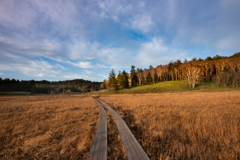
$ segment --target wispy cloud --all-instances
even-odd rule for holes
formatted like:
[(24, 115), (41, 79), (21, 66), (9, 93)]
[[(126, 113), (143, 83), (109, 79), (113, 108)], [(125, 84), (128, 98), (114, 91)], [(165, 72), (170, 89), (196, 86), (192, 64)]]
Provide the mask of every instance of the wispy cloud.
[(171, 47), (166, 46), (161, 38), (157, 37), (155, 37), (149, 42), (143, 43), (138, 53), (139, 53), (137, 56), (137, 61), (140, 63), (137, 65), (147, 67), (151, 64), (151, 65), (156, 66), (160, 64), (166, 64), (172, 60), (180, 59), (185, 58), (183, 57), (187, 55), (186, 54), (180, 50), (176, 50), (171, 48)]
[(82, 68), (93, 68), (93, 67), (90, 62), (80, 62), (76, 63), (70, 63), (73, 64), (75, 66)]
[(130, 20), (130, 24), (133, 29), (139, 30), (143, 32), (144, 33), (149, 32), (152, 28), (154, 24), (154, 22), (152, 20), (150, 15), (146, 14), (141, 14), (143, 15), (138, 15), (134, 16), (132, 20)]
[(91, 74), (92, 72), (93, 71), (85, 70), (86, 74)]
[(74, 74), (64, 74), (63, 77), (67, 79), (87, 79), (94, 80), (94, 78), (92, 78), (86, 75)]
[(99, 74), (98, 75), (105, 78), (109, 78), (108, 77), (107, 75)]
[[(4, 76), (10, 76), (17, 73), (24, 75), (39, 77), (52, 77), (52, 79), (80, 77), (101, 80), (106, 77), (100, 75), (108, 75), (112, 67), (116, 71), (124, 69), (129, 70), (131, 65), (136, 65), (136, 67), (147, 67), (150, 65), (166, 64), (171, 60), (193, 57), (197, 54), (201, 55), (200, 51), (211, 50), (207, 54), (221, 53), (227, 55), (239, 51), (240, 37), (239, 0), (225, 1), (227, 0), (211, 1), (206, 0), (198, 1), (189, 1), (185, 0), (181, 1), (170, 0), (166, 1), (139, 1), (135, 0), (129, 1), (112, 1), (108, 0), (92, 1), (67, 1), (63, 0), (53, 1), (44, 0), (40, 1), (25, 1), (9, 0), (0, 2), (0, 69)], [(7, 73), (4, 71), (12, 71)], [(98, 70), (97, 74), (94, 73)]]
[(16, 71), (24, 74), (29, 76), (38, 77), (48, 77), (48, 75), (57, 75), (61, 73), (61, 71), (63, 68), (62, 66), (58, 64), (54, 65), (48, 64), (50, 63), (42, 60), (34, 60), (24, 57), (5, 52), (0, 52), (2, 61), (1, 60), (0, 69), (2, 71)]

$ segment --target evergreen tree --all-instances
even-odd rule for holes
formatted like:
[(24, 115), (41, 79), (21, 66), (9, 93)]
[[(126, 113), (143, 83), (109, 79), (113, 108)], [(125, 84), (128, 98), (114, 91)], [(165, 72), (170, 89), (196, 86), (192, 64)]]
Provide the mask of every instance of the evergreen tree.
[(129, 88), (128, 74), (124, 71), (126, 70), (123, 70), (122, 75), (122, 84), (121, 85), (125, 88)]
[(118, 85), (120, 88), (123, 87), (123, 79), (121, 71), (119, 71), (119, 73), (117, 77), (117, 81)]
[(135, 66), (132, 65), (131, 68), (130, 77), (131, 75), (131, 84), (132, 88), (133, 86), (137, 86), (138, 84), (138, 80), (135, 69)]
[(153, 78), (151, 76), (150, 71), (147, 75), (146, 79), (147, 83), (147, 84), (151, 84), (153, 82)]
[(153, 66), (151, 65), (150, 64), (149, 69), (153, 69)]
[(109, 89), (111, 91), (118, 90), (118, 86), (117, 81), (115, 77), (116, 77), (114, 70), (113, 68), (112, 70), (109, 74), (108, 90)]

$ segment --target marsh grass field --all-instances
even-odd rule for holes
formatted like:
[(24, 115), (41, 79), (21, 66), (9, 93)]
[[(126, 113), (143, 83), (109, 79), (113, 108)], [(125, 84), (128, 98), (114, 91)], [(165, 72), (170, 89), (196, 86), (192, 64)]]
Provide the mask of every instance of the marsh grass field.
[(95, 134), (99, 119), (99, 108), (92, 97), (79, 95), (46, 95), (42, 96), (0, 96), (0, 159), (87, 159), (93, 139)]
[[(220, 92), (187, 92), (167, 93), (133, 94), (101, 95), (99, 98), (107, 103), (120, 114), (142, 146), (145, 151), (151, 159), (233, 159), (235, 160), (240, 158), (240, 91), (222, 91)], [(0, 96), (0, 159), (87, 159), (98, 124), (100, 115), (98, 107), (92, 96), (86, 95), (34, 95), (32, 96)], [(109, 158), (126, 159), (121, 140), (112, 116), (105, 107), (108, 117), (108, 148)]]
[(196, 92), (174, 93), (148, 94), (102, 95), (99, 98), (107, 103), (118, 112), (125, 121), (150, 158), (153, 159), (218, 159), (235, 160), (240, 158), (240, 91), (231, 91), (229, 92)]

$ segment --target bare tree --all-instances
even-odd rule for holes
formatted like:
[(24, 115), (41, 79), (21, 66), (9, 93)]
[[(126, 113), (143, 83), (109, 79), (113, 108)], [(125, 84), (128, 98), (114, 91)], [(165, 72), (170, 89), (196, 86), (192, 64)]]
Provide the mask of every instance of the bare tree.
[(71, 90), (69, 89), (65, 92), (68, 94), (72, 93), (71, 92)]
[(92, 85), (90, 89), (91, 92), (95, 91), (95, 89), (93, 85)]
[(222, 78), (222, 77), (220, 73), (216, 74), (213, 78), (213, 80), (216, 84), (218, 88), (220, 84), (221, 84)]
[(81, 88), (79, 85), (78, 90), (81, 91), (83, 93), (85, 93), (87, 90), (87, 86), (86, 85), (82, 85)]
[(187, 80), (190, 86), (190, 88), (195, 88), (197, 82), (198, 84), (201, 80), (202, 81), (203, 76), (201, 67), (193, 66), (189, 66), (191, 67), (187, 68), (186, 74)]
[(60, 88), (58, 87), (56, 89), (55, 87), (55, 92), (57, 95), (60, 91)]
[(222, 79), (222, 84), (226, 87), (227, 87), (231, 80), (232, 76), (233, 75), (229, 72), (223, 72), (221, 73)]
[(240, 80), (240, 72), (235, 71), (233, 74), (233, 78), (232, 83), (233, 87), (238, 87)]

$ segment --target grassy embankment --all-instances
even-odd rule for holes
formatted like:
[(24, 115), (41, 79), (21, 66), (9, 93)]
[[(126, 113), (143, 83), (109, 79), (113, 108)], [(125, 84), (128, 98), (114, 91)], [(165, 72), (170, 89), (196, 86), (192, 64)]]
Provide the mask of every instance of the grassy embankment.
[(150, 85), (144, 85), (133, 87), (131, 87), (127, 89), (119, 89), (118, 91), (110, 92), (108, 90), (104, 90), (86, 93), (89, 94), (95, 95), (102, 94), (134, 94), (149, 93), (153, 93), (180, 92), (203, 92), (222, 91), (229, 91), (240, 90), (240, 87), (234, 87), (230, 86), (226, 87), (222, 86), (217, 87), (217, 86), (215, 83), (211, 82), (204, 82), (200, 84), (197, 84), (195, 88), (194, 89), (190, 88), (187, 82), (185, 81), (163, 81), (165, 82), (160, 82)]
[(87, 159), (90, 149), (97, 127), (99, 120), (99, 108), (94, 100), (91, 96), (79, 95), (49, 95), (39, 96), (0, 96), (0, 159)]
[(174, 93), (148, 94), (133, 94), (106, 95), (98, 96), (104, 101), (117, 111), (127, 124), (148, 155), (152, 159), (225, 159), (227, 160), (240, 158), (240, 96), (240, 91), (229, 91), (227, 92), (196, 92)]

